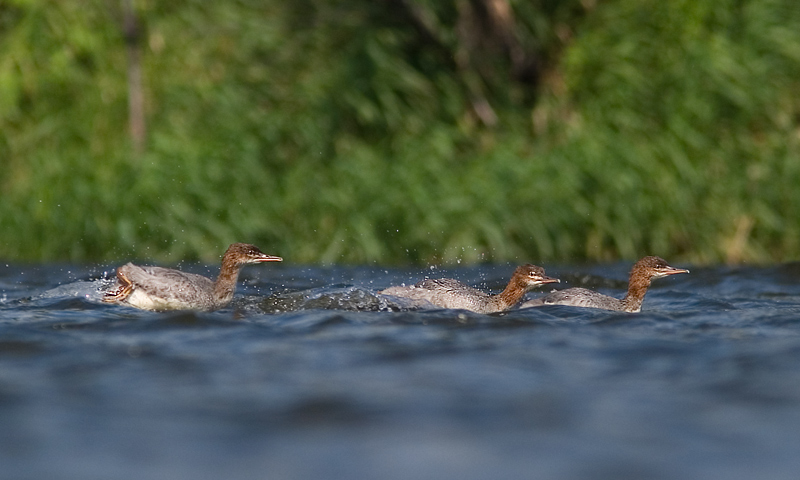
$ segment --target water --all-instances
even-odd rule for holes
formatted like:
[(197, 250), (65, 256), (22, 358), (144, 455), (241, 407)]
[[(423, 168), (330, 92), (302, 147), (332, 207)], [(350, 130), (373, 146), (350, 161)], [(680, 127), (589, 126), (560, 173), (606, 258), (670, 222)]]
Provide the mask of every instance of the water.
[[(0, 265), (0, 479), (52, 479), (438, 479), (795, 479), (800, 466), (800, 264), (768, 268), (710, 268), (655, 281), (639, 315), (551, 306), (493, 315), (441, 310), (410, 311), (374, 295), (379, 288), (420, 278), (427, 273), (451, 276), (497, 291), (513, 270), (512, 265), (484, 266), (441, 271), (370, 268), (300, 268), (287, 265), (254, 266), (244, 270), (233, 306), (215, 313), (154, 313), (100, 303), (97, 289), (104, 284), (102, 267)], [(548, 274), (620, 296), (629, 265), (579, 268), (548, 268)], [(209, 270), (201, 266), (185, 267), (200, 274)]]

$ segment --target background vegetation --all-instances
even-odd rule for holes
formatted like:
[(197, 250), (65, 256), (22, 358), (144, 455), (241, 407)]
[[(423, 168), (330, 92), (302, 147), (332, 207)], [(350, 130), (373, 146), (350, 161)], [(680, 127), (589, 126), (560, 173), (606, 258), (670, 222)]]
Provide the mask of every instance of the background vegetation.
[[(249, 0), (210, 2), (203, 0), (3, 0), (0, 11), (0, 259), (94, 261), (126, 258), (215, 260), (230, 241), (248, 241), (294, 262), (431, 262), (612, 260), (656, 253), (677, 262), (769, 262), (796, 259), (800, 251), (800, 13), (796, 0), (303, 0)], [(140, 145), (129, 132), (129, 95), (142, 93), (146, 134)], [(141, 63), (141, 88), (131, 81), (137, 57)]]

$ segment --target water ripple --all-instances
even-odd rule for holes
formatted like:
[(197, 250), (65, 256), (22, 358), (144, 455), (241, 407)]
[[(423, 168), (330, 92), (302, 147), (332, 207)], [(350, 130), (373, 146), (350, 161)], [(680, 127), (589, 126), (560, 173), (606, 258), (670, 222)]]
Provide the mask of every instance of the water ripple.
[[(692, 268), (692, 274), (655, 282), (638, 315), (556, 305), (485, 315), (406, 302), (377, 294), (380, 289), (424, 276), (428, 271), (356, 267), (247, 269), (232, 305), (217, 312), (146, 312), (99, 301), (110, 270), (67, 266), (7, 267), (0, 286), (0, 459), (9, 478), (259, 478), (265, 474), (285, 478), (459, 478), (598, 478), (794, 478), (800, 465), (795, 449), (800, 412), (800, 263), (763, 268)], [(571, 286), (582, 285), (622, 297), (628, 267), (621, 266), (547, 269)], [(490, 265), (438, 272), (498, 292), (510, 267)]]

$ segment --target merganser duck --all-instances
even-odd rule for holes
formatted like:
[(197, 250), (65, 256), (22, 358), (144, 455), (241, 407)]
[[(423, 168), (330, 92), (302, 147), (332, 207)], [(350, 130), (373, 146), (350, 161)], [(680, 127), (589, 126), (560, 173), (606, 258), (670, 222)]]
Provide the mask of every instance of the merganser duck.
[(655, 256), (647, 256), (635, 263), (630, 273), (628, 290), (626, 295), (622, 300), (583, 288), (578, 287), (555, 291), (542, 297), (525, 302), (521, 306), (521, 308), (533, 307), (545, 305), (565, 305), (594, 308), (634, 313), (640, 312), (643, 299), (652, 280), (666, 276), (683, 273), (689, 273), (689, 270), (672, 267), (662, 258)]
[(456, 280), (448, 278), (438, 279), (425, 279), (412, 286), (396, 286), (388, 288), (380, 292), (381, 294), (427, 301), (436, 306), (445, 308), (470, 310), (479, 313), (493, 313), (507, 310), (517, 304), (528, 291), (540, 285), (560, 281), (546, 276), (543, 268), (533, 265), (527, 264), (519, 267), (515, 270), (506, 288), (500, 293), (496, 295), (490, 295)]
[(182, 272), (177, 270), (153, 266), (139, 266), (129, 263), (116, 269), (117, 284), (105, 292), (102, 301), (109, 303), (118, 303), (141, 309), (158, 311), (175, 310), (189, 310), (212, 311), (226, 306), (231, 302), (241, 267), (247, 264), (278, 261), (282, 261), (281, 257), (264, 254), (255, 246), (242, 243), (235, 243), (230, 245), (223, 256), (219, 275), (215, 281), (200, 275)]

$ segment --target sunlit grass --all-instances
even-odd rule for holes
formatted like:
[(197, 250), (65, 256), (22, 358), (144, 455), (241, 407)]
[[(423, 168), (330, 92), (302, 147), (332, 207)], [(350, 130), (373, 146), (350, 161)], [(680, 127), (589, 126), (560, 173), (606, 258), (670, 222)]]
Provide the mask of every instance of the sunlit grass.
[(0, 188), (0, 257), (19, 260), (216, 259), (229, 242), (247, 241), (293, 262), (408, 263), (532, 262), (633, 259), (648, 253), (691, 262), (776, 262), (800, 257), (800, 233), (794, 217), (800, 206), (800, 109), (800, 14), (790, 1), (756, 2), (723, 8), (694, 2), (654, 2), (623, 0), (598, 7), (570, 25), (576, 37), (561, 51), (535, 95), (498, 73), (485, 77), (483, 90), (499, 119), (495, 126), (483, 125), (470, 106), (475, 91), (434, 54), (414, 45), (410, 31), (357, 4), (332, 11), (320, 4), (310, 25), (289, 6), (275, 4), (267, 12), (246, 6), (176, 4), (170, 12), (146, 11), (149, 36), (144, 42), (149, 138), (145, 154), (134, 155), (127, 139), (124, 49), (111, 16), (95, 10), (84, 33), (45, 28), (41, 16), (57, 21), (58, 7), (44, 0), (19, 9), (16, 28), (0, 35), (0, 79), (16, 80), (0, 85)]

